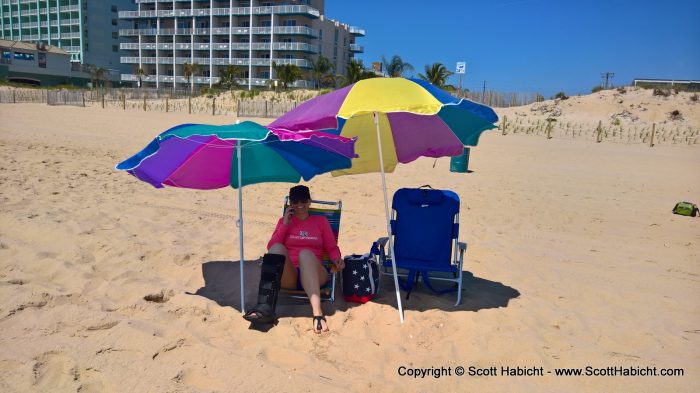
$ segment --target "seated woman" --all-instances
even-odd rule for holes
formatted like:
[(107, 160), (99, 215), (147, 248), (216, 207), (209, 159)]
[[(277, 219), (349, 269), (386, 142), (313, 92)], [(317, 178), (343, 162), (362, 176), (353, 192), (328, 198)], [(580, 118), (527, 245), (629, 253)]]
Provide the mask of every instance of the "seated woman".
[[(290, 188), (289, 197), (290, 205), (279, 220), (267, 247), (269, 252), (263, 257), (263, 276), (267, 266), (275, 265), (276, 271), (267, 277), (279, 281), (265, 287), (261, 276), (259, 300), (260, 304), (249, 311), (244, 318), (252, 322), (270, 322), (277, 318), (274, 314), (279, 287), (294, 289), (300, 284), (308, 296), (313, 313), (314, 333), (329, 331), (321, 306), (320, 289), (328, 280), (328, 274), (322, 263), (322, 255), (325, 250), (335, 267), (341, 269), (345, 266), (328, 220), (322, 216), (311, 216), (308, 210), (311, 203), (310, 188), (300, 185)], [(264, 297), (267, 292), (265, 288), (272, 288), (272, 296)], [(273, 271), (269, 267), (266, 271)]]

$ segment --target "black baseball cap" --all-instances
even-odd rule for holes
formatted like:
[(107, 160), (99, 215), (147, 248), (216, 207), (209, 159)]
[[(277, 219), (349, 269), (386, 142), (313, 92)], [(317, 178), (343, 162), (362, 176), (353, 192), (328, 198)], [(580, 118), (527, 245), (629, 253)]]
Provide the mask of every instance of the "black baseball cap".
[(298, 185), (293, 187), (289, 191), (289, 200), (292, 202), (305, 202), (311, 200), (309, 188), (303, 185)]

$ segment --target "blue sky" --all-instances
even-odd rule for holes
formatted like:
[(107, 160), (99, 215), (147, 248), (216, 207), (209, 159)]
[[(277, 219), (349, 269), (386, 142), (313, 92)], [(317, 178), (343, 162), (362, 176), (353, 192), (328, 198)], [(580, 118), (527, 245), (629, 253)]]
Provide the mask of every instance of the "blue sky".
[[(601, 72), (614, 72), (613, 85), (628, 85), (635, 78), (700, 79), (700, 0), (442, 0), (424, 1), (348, 0), (325, 0), (325, 14), (329, 17), (366, 30), (366, 36), (358, 39), (357, 43), (364, 46), (364, 53), (356, 56), (367, 64), (397, 54), (415, 67), (414, 74), (422, 73), (425, 65), (440, 61), (453, 71), (457, 61), (466, 61), (467, 69), (462, 81), (462, 87), (480, 91), (485, 79), (487, 89), (520, 92), (541, 92), (548, 98), (560, 90), (570, 94), (586, 94), (601, 81)], [(449, 83), (458, 84), (457, 77), (452, 77)]]

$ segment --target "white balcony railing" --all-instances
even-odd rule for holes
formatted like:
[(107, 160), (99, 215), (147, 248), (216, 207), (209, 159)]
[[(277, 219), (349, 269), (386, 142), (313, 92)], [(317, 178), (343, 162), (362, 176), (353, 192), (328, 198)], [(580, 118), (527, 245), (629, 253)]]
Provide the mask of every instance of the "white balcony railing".
[[(232, 58), (230, 63), (228, 57), (215, 58), (201, 57), (189, 58), (191, 57), (155, 57), (151, 56), (147, 57), (141, 57), (140, 62), (138, 57), (133, 56), (129, 57), (120, 57), (120, 63), (125, 64), (175, 64), (196, 63), (200, 65), (220, 65), (222, 66), (231, 64), (241, 66), (248, 66), (250, 62), (248, 58)], [(303, 68), (310, 68), (310, 62), (305, 59), (290, 59), (274, 58), (273, 62), (277, 64), (293, 64)], [(270, 66), (270, 59), (262, 58), (252, 58), (252, 66)]]
[[(211, 48), (215, 50), (229, 50), (229, 46), (234, 50), (249, 50), (250, 44), (246, 43), (234, 43), (230, 44), (226, 43), (195, 43), (193, 47), (191, 43), (160, 43), (156, 45), (155, 43), (141, 43), (141, 50), (172, 50), (174, 45), (176, 50), (189, 50), (192, 48), (196, 50), (209, 50)], [(285, 43), (279, 42), (272, 44), (273, 50), (286, 51), (295, 51), (311, 53), (319, 53), (319, 46), (299, 42), (293, 43)], [(120, 49), (125, 50), (139, 50), (139, 43), (120, 43)], [(252, 43), (253, 50), (270, 50), (270, 43)]]
[[(141, 76), (141, 81), (155, 83), (157, 79), (160, 82), (168, 82), (172, 83), (174, 81), (179, 84), (188, 84), (187, 77), (181, 76), (160, 75), (157, 77), (154, 75)], [(196, 84), (206, 84), (208, 85), (211, 79), (212, 84), (216, 84), (220, 81), (220, 77), (205, 77), (193, 76), (190, 81)], [(252, 85), (259, 87), (262, 86), (269, 86), (270, 82), (270, 79), (260, 78), (251, 78)], [(310, 88), (314, 86), (313, 81), (300, 80), (292, 84), (291, 87), (304, 88)], [(134, 74), (121, 74), (121, 80), (124, 81), (135, 82), (139, 80), (138, 76)], [(247, 86), (248, 80), (243, 77), (241, 86)]]
[[(208, 16), (212, 15), (217, 16), (230, 16), (228, 15), (241, 16), (250, 15), (250, 7), (239, 7), (227, 8), (200, 9), (196, 8), (192, 9), (165, 10), (121, 11), (118, 14), (119, 18), (131, 19), (136, 18), (175, 17)], [(283, 5), (277, 6), (253, 7), (253, 15), (268, 15), (272, 13), (276, 15), (307, 15), (314, 18), (318, 18), (320, 14), (319, 10), (306, 5)]]
[[(160, 29), (150, 28), (144, 29), (119, 29), (120, 36), (157, 35), (187, 35), (191, 34), (198, 35), (210, 35), (210, 28), (196, 28), (192, 29), (188, 28), (164, 28)], [(303, 26), (279, 26), (274, 28), (274, 34), (283, 35), (299, 35), (310, 36), (315, 38), (319, 37), (319, 31)], [(224, 27), (211, 28), (211, 34), (216, 35), (227, 35), (231, 34), (240, 35), (250, 35), (249, 28), (245, 27), (236, 27), (232, 28)], [(272, 27), (252, 27), (252, 33), (256, 35), (270, 35)]]
[(365, 30), (358, 27), (353, 26), (349, 26), (351, 27), (348, 27), (348, 31), (352, 34), (360, 36), (365, 36)]

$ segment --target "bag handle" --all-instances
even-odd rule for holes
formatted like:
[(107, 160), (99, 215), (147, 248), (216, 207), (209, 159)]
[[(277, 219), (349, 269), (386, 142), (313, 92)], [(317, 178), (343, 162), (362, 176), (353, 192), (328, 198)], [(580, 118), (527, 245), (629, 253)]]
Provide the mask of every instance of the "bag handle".
[(430, 185), (423, 185), (417, 188), (421, 189), (424, 188), (428, 188), (432, 190), (434, 190), (434, 188)]

